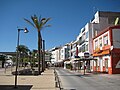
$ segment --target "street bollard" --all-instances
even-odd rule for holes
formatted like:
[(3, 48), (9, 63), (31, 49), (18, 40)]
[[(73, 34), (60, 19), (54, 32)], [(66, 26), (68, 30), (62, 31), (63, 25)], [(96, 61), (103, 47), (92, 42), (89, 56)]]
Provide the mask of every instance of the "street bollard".
[(55, 87), (58, 87), (58, 84), (56, 80), (55, 83)]

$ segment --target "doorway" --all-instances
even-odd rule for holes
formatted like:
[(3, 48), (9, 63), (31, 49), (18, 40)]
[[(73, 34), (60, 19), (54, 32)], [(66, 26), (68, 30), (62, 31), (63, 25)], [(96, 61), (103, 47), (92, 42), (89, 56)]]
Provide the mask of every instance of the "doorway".
[(100, 72), (103, 72), (103, 62), (102, 57), (100, 57), (99, 64), (100, 68)]
[(105, 71), (108, 72), (108, 58), (105, 58)]

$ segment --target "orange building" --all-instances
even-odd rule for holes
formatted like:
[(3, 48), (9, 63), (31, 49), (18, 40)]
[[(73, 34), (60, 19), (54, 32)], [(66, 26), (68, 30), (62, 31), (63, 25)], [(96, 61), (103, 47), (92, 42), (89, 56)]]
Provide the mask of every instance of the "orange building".
[(109, 74), (117, 74), (119, 73), (120, 75), (120, 25), (115, 26), (109, 27), (104, 30), (98, 35), (94, 38), (93, 39), (93, 57), (97, 59), (97, 61), (91, 61), (91, 70), (99, 72), (105, 72)]

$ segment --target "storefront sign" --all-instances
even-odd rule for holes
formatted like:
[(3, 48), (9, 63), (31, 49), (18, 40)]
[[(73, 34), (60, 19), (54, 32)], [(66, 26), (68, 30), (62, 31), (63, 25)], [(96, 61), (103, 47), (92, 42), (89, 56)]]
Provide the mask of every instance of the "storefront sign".
[(119, 60), (115, 68), (120, 68), (120, 60)]
[(89, 53), (87, 52), (85, 52), (84, 55), (85, 58), (88, 58), (89, 57)]

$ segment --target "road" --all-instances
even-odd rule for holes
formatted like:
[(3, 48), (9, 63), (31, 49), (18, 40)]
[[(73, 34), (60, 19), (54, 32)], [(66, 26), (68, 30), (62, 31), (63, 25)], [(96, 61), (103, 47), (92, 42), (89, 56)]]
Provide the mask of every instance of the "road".
[(63, 89), (68, 90), (120, 90), (120, 78), (116, 77), (118, 78), (113, 78), (107, 77), (103, 75), (95, 75), (91, 74), (87, 75), (83, 75), (79, 73), (69, 71), (62, 68), (57, 68), (56, 70), (60, 79), (62, 86)]

